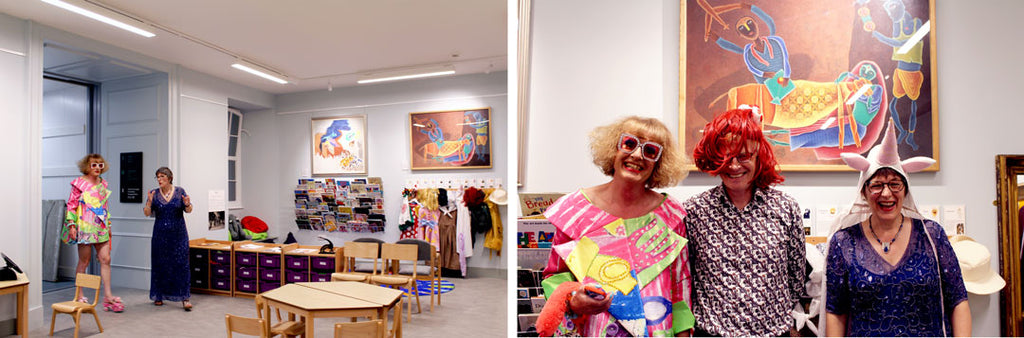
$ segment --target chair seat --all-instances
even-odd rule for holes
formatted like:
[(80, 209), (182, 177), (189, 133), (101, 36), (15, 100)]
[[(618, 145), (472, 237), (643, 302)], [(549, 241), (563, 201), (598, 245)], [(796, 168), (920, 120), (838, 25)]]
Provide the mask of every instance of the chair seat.
[(78, 309), (82, 309), (93, 308), (92, 304), (75, 301), (66, 301), (52, 304), (52, 309), (57, 312), (64, 313), (68, 313), (77, 311)]
[(377, 283), (389, 285), (406, 285), (411, 282), (412, 278), (408, 276), (396, 276), (392, 275), (382, 276), (378, 275), (376, 276), (371, 276), (370, 279), (372, 282)]
[(271, 329), (271, 334), (281, 334), (293, 336), (300, 335), (304, 333), (305, 327), (303, 323), (298, 321), (285, 321), (275, 324)]
[(331, 273), (331, 281), (365, 281), (369, 275), (365, 274), (351, 273)]

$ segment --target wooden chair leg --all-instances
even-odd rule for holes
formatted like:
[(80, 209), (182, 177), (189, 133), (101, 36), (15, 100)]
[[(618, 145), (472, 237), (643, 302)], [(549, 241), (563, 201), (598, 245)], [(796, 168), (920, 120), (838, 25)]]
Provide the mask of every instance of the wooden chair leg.
[(75, 326), (74, 334), (74, 338), (78, 338), (79, 331), (80, 327), (80, 311), (81, 310), (77, 311), (73, 314)]
[(90, 311), (94, 317), (95, 320), (100, 333), (104, 332), (103, 331), (103, 329), (99, 319), (97, 313), (94, 308), (93, 310)]
[(53, 311), (52, 313), (51, 320), (51, 326), (49, 336), (53, 336), (54, 327), (56, 314), (57, 314), (57, 311)]

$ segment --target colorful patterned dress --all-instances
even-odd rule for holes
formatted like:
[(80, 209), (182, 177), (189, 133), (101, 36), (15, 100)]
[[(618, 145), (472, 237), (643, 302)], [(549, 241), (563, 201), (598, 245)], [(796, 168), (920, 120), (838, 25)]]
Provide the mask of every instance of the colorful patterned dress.
[(571, 313), (564, 317), (555, 336), (672, 336), (693, 327), (693, 317), (689, 308), (690, 278), (685, 245), (684, 209), (678, 201), (666, 195), (664, 201), (652, 212), (636, 218), (624, 219), (611, 215), (593, 205), (581, 189), (556, 201), (544, 214), (556, 229), (549, 261), (544, 273), (545, 294), (550, 295), (561, 282), (575, 280), (584, 283), (599, 283), (608, 294), (613, 295), (612, 304), (608, 311), (593, 315), (577, 328)]
[[(108, 215), (108, 209), (107, 200), (111, 194), (106, 180), (99, 178), (99, 184), (93, 184), (81, 176), (71, 182), (72, 189), (66, 204), (66, 215), (61, 234), (62, 241), (67, 244), (90, 244), (103, 243), (110, 240), (110, 228), (111, 224)], [(73, 224), (77, 230), (77, 238), (72, 238), (69, 229)]]
[(188, 235), (184, 217), (185, 205), (183, 199), (187, 195), (184, 189), (179, 187), (174, 187), (174, 191), (170, 200), (165, 200), (158, 188), (153, 190), (152, 211), (155, 218), (151, 243), (151, 276), (150, 299), (154, 301), (182, 301), (190, 299), (190, 277)]

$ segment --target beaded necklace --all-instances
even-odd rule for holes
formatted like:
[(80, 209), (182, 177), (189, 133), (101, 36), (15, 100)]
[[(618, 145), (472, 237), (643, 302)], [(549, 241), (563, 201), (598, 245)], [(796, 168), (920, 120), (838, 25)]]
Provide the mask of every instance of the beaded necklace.
[(897, 239), (899, 234), (902, 229), (905, 216), (901, 215), (901, 219), (900, 226), (897, 231), (892, 240), (887, 243), (883, 243), (873, 229), (871, 218), (869, 216), (869, 228), (871, 232), (875, 237), (877, 242), (882, 245), (884, 253), (888, 253), (890, 251), (890, 247)]

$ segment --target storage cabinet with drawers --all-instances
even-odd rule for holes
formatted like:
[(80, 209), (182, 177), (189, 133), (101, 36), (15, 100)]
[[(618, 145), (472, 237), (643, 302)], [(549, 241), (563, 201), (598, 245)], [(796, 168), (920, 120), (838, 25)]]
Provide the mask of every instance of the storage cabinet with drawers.
[(190, 279), (192, 292), (232, 295), (233, 291), (232, 286), (232, 245), (230, 241), (209, 240), (204, 238), (189, 240), (189, 246), (191, 278)]
[(337, 261), (340, 256), (342, 248), (335, 248), (335, 253), (331, 254), (323, 254), (319, 253), (319, 246), (299, 245), (284, 252), (284, 260), (285, 266), (284, 271), (285, 283), (310, 282), (323, 282), (330, 281), (330, 274), (336, 271)]

